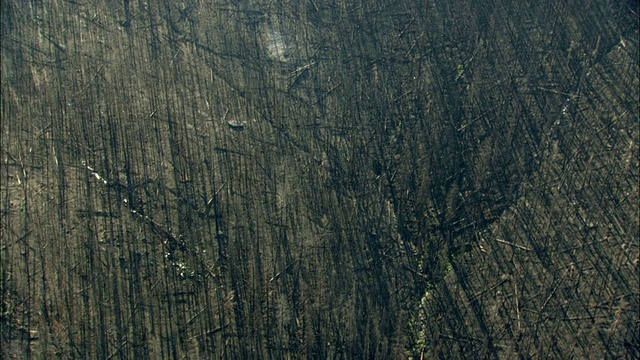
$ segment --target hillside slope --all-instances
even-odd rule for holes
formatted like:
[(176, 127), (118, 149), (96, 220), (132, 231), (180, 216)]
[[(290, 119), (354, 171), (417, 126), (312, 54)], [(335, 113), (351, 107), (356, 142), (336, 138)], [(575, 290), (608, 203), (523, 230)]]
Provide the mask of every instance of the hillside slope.
[(390, 358), (639, 357), (640, 346), (638, 174), (640, 142), (637, 2), (573, 1), (532, 2), (500, 0), (483, 4), (463, 1), (275, 2), (270, 1), (218, 2), (23, 2), (2, 0), (0, 228), (2, 358)]

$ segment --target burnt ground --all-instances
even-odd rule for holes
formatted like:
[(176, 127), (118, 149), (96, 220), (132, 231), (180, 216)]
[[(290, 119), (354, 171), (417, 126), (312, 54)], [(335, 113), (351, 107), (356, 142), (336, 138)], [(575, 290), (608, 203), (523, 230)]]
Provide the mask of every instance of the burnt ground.
[(480, 5), (462, 1), (334, 2), (155, 3), (43, 2), (28, 4), (2, 0), (1, 231), (2, 281), (2, 358), (464, 358), (638, 358), (640, 349), (638, 172), (639, 98), (637, 2), (555, 1), (531, 4), (502, 0)]

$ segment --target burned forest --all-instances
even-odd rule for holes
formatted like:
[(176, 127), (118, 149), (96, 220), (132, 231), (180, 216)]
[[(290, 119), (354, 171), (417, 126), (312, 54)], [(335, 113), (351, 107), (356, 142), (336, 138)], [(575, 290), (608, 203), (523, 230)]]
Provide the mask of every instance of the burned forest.
[(405, 359), (468, 358), (634, 358), (640, 357), (639, 76), (637, 1), (309, 0), (1, 1), (0, 204), (0, 357), (4, 359)]

